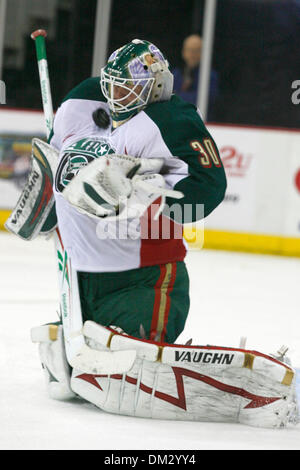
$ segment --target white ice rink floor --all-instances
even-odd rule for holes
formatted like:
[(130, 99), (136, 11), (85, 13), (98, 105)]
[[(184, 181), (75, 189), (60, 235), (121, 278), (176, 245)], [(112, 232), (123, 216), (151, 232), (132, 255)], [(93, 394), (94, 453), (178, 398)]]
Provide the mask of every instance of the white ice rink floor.
[[(56, 261), (53, 243), (42, 240), (24, 242), (11, 235), (1, 232), (0, 237), (0, 259), (1, 263), (0, 290), (1, 327), (0, 332), (0, 449), (12, 450), (97, 449), (193, 450), (228, 449), (300, 449), (300, 424), (281, 430), (272, 430), (232, 424), (162, 421), (126, 417), (107, 414), (86, 403), (75, 400), (71, 402), (54, 401), (48, 398), (38, 357), (37, 345), (30, 342), (30, 328), (47, 322), (56, 321), (57, 297)], [(187, 260), (191, 283), (191, 311), (185, 330), (178, 341), (182, 343), (192, 337), (194, 344), (209, 344), (238, 347), (241, 336), (247, 336), (247, 348), (273, 354), (283, 344), (289, 346), (289, 354), (294, 367), (300, 367), (300, 316), (299, 299), (300, 259), (292, 258), (203, 250), (188, 253)]]

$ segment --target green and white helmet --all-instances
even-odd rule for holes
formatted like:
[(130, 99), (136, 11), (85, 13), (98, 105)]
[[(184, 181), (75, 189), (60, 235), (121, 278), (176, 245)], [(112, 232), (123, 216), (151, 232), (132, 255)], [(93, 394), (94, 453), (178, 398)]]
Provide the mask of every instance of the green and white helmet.
[(158, 48), (153, 44), (145, 40), (134, 39), (133, 41), (118, 49), (109, 56), (107, 65), (101, 69), (101, 79), (100, 81), (102, 92), (108, 103), (113, 121), (124, 121), (131, 117), (141, 110), (149, 104), (158, 101), (165, 101), (170, 99), (173, 89), (173, 76), (169, 69), (168, 62)]

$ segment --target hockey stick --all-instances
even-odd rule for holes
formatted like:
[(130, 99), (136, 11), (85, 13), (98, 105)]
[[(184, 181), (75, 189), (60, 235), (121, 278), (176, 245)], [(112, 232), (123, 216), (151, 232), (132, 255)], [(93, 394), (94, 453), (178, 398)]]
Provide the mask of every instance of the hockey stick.
[[(76, 270), (72, 268), (72, 263), (64, 247), (58, 228), (53, 232), (55, 248), (58, 257), (59, 275), (60, 303), (60, 310), (63, 326), (66, 354), (68, 362), (72, 367), (87, 373), (102, 374), (107, 374), (122, 373), (128, 371), (131, 367), (135, 359), (136, 351), (118, 351), (114, 352), (104, 351), (99, 351), (92, 349), (86, 344), (82, 331), (83, 325), (78, 283)], [(40, 29), (33, 32), (31, 36), (35, 43), (42, 97), (43, 108), (47, 131), (47, 140), (52, 130), (54, 119), (53, 109), (45, 41), (47, 34), (45, 30)]]

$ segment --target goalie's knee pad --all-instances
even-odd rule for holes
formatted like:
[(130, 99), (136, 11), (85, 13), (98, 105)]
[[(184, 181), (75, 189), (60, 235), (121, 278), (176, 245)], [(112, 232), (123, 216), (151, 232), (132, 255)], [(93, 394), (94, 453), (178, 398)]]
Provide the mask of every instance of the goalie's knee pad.
[(31, 338), (34, 343), (39, 343), (39, 354), (45, 377), (48, 391), (50, 397), (57, 400), (67, 400), (76, 396), (70, 386), (70, 380), (71, 370), (66, 358), (65, 351), (62, 325), (44, 325), (31, 329)]

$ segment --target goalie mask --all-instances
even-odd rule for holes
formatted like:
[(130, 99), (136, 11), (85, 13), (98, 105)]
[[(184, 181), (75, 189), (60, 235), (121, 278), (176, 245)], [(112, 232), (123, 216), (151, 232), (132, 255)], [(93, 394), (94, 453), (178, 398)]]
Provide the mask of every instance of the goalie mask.
[(173, 76), (168, 67), (168, 62), (156, 46), (148, 41), (136, 39), (113, 52), (109, 58), (107, 65), (101, 69), (101, 78), (100, 82), (103, 95), (107, 100), (115, 126), (128, 119), (144, 108), (148, 104), (159, 101), (165, 101), (170, 99), (173, 88)]

